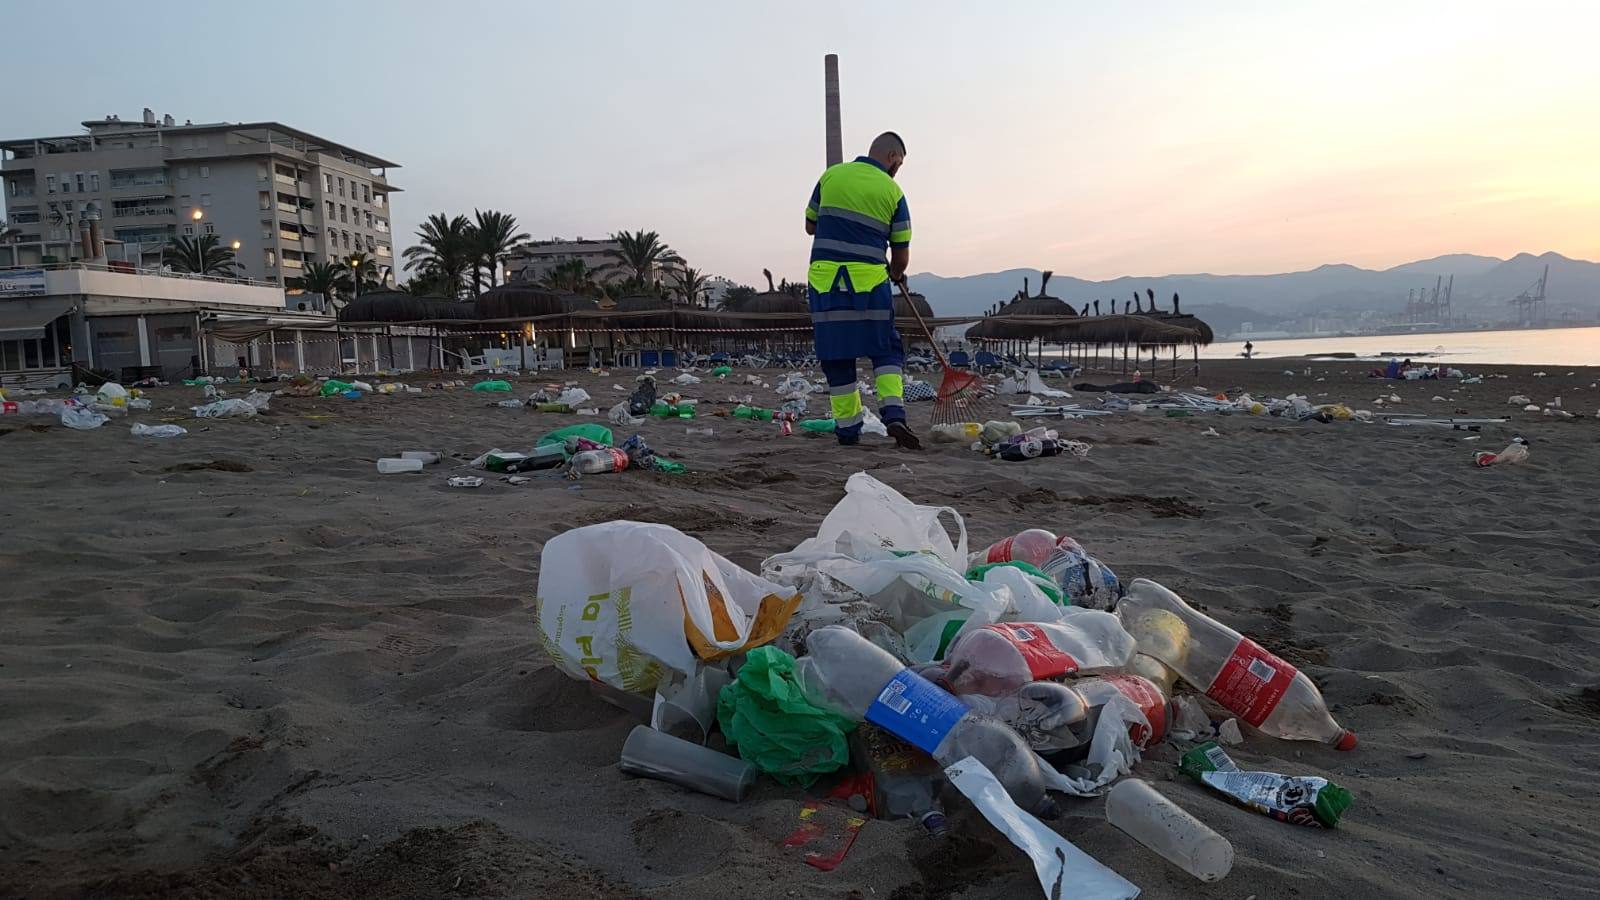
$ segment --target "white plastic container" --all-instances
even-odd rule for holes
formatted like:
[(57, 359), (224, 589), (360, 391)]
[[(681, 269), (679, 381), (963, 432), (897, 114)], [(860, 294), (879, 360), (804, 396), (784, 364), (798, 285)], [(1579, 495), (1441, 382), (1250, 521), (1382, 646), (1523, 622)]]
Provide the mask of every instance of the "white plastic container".
[(417, 473), (423, 470), (423, 461), (418, 459), (392, 458), (382, 458), (377, 461), (377, 470), (381, 474)]
[(1228, 841), (1142, 780), (1127, 778), (1118, 782), (1106, 796), (1106, 817), (1108, 822), (1163, 858), (1204, 882), (1219, 881), (1231, 871), (1234, 853)]
[(399, 458), (403, 460), (416, 460), (420, 461), (425, 465), (429, 465), (438, 464), (442, 459), (440, 452), (430, 451), (403, 451)]

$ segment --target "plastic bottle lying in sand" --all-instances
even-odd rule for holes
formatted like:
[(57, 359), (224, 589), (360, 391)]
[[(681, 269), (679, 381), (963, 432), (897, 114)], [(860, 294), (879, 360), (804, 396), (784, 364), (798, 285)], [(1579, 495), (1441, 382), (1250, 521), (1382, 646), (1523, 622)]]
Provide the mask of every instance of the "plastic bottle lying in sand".
[(391, 458), (382, 458), (377, 461), (377, 471), (381, 474), (393, 474), (421, 472), (424, 464), (421, 460), (415, 459)]
[(983, 427), (980, 423), (972, 422), (960, 422), (947, 424), (936, 424), (932, 426), (931, 433), (934, 441), (944, 443), (965, 443), (969, 444), (977, 440), (982, 432)]
[(585, 475), (625, 471), (629, 462), (627, 454), (615, 448), (604, 448), (579, 452), (570, 459), (570, 467), (574, 473)]
[(1228, 841), (1143, 781), (1129, 777), (1117, 783), (1108, 794), (1105, 807), (1107, 821), (1168, 861), (1204, 882), (1219, 881), (1230, 872), (1234, 856), (1233, 849)]
[(1029, 682), (1086, 672), (1120, 669), (1134, 653), (1134, 641), (1112, 614), (1081, 609), (1067, 621), (1036, 623), (993, 623), (959, 635), (945, 654), (946, 678), (956, 694), (1008, 695)]
[(771, 421), (774, 416), (773, 410), (745, 405), (739, 405), (734, 410), (732, 414), (735, 418), (746, 419), (758, 421)]
[(1053, 533), (1044, 529), (1027, 529), (1012, 536), (993, 543), (973, 563), (1001, 563), (1021, 560), (1037, 567), (1042, 566), (1055, 550), (1060, 539)]
[(1166, 611), (1182, 621), (1189, 635), (1181, 650), (1153, 642), (1138, 649), (1156, 658), (1246, 723), (1280, 739), (1321, 741), (1344, 751), (1356, 748), (1357, 736), (1334, 721), (1319, 690), (1307, 675), (1246, 637), (1189, 606), (1173, 592), (1148, 579), (1135, 579), (1115, 613), (1136, 632), (1143, 627), (1137, 622), (1154, 610)]
[(748, 762), (651, 728), (646, 725), (637, 725), (630, 733), (623, 746), (619, 766), (622, 771), (634, 775), (658, 779), (735, 802), (742, 801), (752, 788), (759, 774), (755, 766)]
[(875, 724), (933, 756), (941, 765), (948, 766), (972, 755), (993, 773), (1016, 803), (1024, 809), (1047, 815), (1053, 810), (1035, 754), (1015, 731), (997, 719), (974, 713), (958, 699), (902, 665), (892, 655), (854, 632), (839, 626), (825, 626), (806, 637), (807, 654), (799, 659), (795, 669), (802, 691), (810, 702)]
[(1486, 451), (1480, 451), (1474, 454), (1474, 462), (1479, 467), (1485, 467), (1493, 465), (1522, 463), (1528, 459), (1529, 453), (1526, 440), (1517, 435), (1504, 450), (1498, 452)]
[(1061, 454), (1062, 448), (1057, 440), (1043, 440), (1021, 439), (1007, 442), (1001, 445), (997, 455), (1000, 459), (1008, 461), (1024, 461), (1044, 457), (1051, 457)]

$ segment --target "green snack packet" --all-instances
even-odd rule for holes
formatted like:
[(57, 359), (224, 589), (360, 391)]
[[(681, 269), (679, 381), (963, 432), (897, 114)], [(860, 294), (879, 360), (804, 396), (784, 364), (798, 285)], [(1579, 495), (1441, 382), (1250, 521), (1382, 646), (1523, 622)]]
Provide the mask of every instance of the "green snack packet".
[(1023, 560), (1013, 560), (1005, 562), (981, 564), (973, 567), (966, 572), (964, 577), (969, 581), (982, 583), (984, 574), (991, 569), (1002, 566), (1016, 568), (1024, 572), (1055, 605), (1062, 606), (1071, 606), (1070, 598), (1064, 598), (1059, 585), (1050, 576), (1034, 565)]
[(820, 776), (844, 768), (850, 760), (847, 734), (857, 726), (855, 722), (832, 711), (812, 705), (800, 690), (795, 671), (795, 659), (776, 647), (764, 646), (750, 650), (734, 681), (720, 689), (717, 707), (718, 724), (731, 747), (743, 758), (782, 784), (807, 786)]
[(1185, 753), (1179, 763), (1179, 770), (1184, 774), (1220, 793), (1238, 805), (1291, 824), (1322, 828), (1335, 828), (1341, 815), (1353, 803), (1353, 796), (1349, 790), (1324, 778), (1312, 776), (1286, 776), (1270, 772), (1242, 771), (1216, 742), (1207, 742)]

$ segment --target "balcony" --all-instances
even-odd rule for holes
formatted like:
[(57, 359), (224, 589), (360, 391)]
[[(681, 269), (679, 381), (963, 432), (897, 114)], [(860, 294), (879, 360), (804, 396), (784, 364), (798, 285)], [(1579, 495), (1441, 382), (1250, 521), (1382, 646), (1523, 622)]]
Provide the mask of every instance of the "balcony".
[(389, 226), (387, 222), (383, 220), (376, 220), (374, 228), (377, 232), (384, 233), (389, 232)]
[(274, 173), (274, 180), (282, 184), (293, 186), (297, 183), (293, 175), (287, 175), (283, 173)]
[(113, 218), (128, 218), (148, 216), (170, 216), (175, 214), (174, 208), (169, 206), (146, 206), (144, 207), (120, 208), (113, 208), (112, 212)]
[(375, 252), (376, 256), (383, 258), (390, 258), (392, 255), (392, 251), (388, 245), (377, 245)]
[(280, 229), (278, 233), (279, 239), (285, 241), (300, 242), (303, 236), (298, 232)]
[(288, 269), (294, 269), (299, 270), (304, 268), (302, 260), (283, 258), (281, 262), (282, 267)]
[(281, 213), (291, 215), (298, 215), (300, 211), (299, 207), (295, 205), (280, 202), (276, 204), (277, 210)]

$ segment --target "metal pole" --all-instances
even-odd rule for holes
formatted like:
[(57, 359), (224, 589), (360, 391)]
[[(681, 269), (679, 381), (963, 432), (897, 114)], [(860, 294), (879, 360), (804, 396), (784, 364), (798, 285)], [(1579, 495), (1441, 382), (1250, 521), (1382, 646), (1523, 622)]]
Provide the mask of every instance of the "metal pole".
[(831, 166), (843, 163), (838, 60), (837, 54), (826, 54), (825, 59), (825, 123), (826, 145), (826, 165)]

